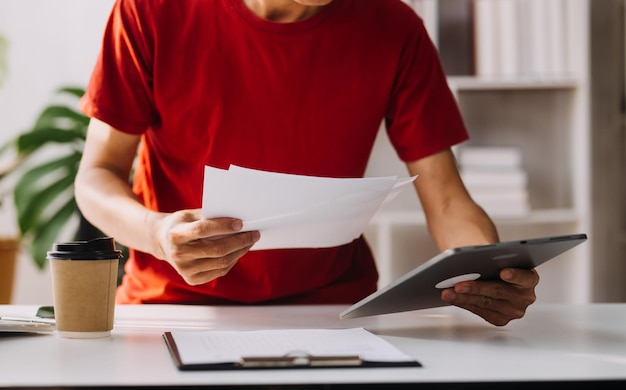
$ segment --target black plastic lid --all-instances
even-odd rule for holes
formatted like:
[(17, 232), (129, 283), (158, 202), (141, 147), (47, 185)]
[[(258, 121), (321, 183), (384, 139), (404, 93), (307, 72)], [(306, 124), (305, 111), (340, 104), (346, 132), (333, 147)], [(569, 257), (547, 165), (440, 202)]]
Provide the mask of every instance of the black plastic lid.
[(122, 251), (116, 249), (114, 239), (110, 237), (102, 237), (87, 241), (62, 242), (53, 244), (52, 250), (47, 252), (48, 259), (63, 260), (96, 260), (122, 258)]

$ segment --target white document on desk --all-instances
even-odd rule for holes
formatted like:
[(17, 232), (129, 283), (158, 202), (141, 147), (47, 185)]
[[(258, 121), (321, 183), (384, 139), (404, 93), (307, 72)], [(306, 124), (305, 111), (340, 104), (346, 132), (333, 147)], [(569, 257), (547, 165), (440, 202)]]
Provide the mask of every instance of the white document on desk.
[(331, 178), (268, 172), (231, 165), (228, 170), (205, 166), (202, 214), (203, 218), (232, 217), (243, 220), (243, 231), (260, 230), (261, 237), (251, 250), (290, 248), (332, 247), (348, 243), (360, 236), (371, 219), (384, 204), (394, 198), (401, 190), (414, 181), (416, 177), (399, 178), (395, 176), (364, 178)]
[(178, 367), (182, 369), (224, 369), (230, 366), (242, 368), (282, 368), (290, 366), (310, 367), (315, 366), (392, 366), (420, 366), (419, 362), (382, 338), (373, 334), (362, 328), (350, 328), (348, 329), (297, 329), (243, 330), (173, 331), (164, 333), (164, 338)]

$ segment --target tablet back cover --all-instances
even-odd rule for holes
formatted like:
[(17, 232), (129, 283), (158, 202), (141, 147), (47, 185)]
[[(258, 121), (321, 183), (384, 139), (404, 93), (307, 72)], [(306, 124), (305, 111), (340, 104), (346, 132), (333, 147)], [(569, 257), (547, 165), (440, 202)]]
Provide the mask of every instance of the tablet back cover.
[(340, 314), (340, 318), (349, 318), (390, 313), (437, 307), (448, 305), (441, 300), (441, 289), (453, 286), (456, 281), (481, 279), (498, 279), (500, 270), (508, 267), (531, 269), (575, 247), (588, 238), (584, 233), (564, 236), (546, 237), (515, 241), (509, 241), (486, 245), (462, 247), (444, 251), (406, 274), (385, 287), (356, 303)]

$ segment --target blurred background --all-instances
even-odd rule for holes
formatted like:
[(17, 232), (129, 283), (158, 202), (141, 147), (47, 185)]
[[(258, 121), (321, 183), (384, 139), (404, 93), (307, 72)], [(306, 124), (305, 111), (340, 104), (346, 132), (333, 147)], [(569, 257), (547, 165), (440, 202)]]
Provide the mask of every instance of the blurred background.
[[(486, 171), (499, 169), (506, 160), (512, 169), (485, 190), (472, 187), (475, 195), (494, 218), (503, 239), (520, 239), (543, 235), (587, 233), (591, 239), (567, 257), (542, 266), (539, 301), (552, 302), (626, 301), (626, 219), (625, 106), (624, 0), (404, 0), (421, 15), (437, 48), (473, 140), (455, 150), (468, 181), (487, 177), (483, 171), (470, 169), (484, 162), (467, 160), (473, 151), (481, 151), (481, 156), (501, 156), (487, 162)], [(100, 46), (102, 32), (114, 0), (0, 0), (0, 146), (32, 128), (43, 111), (56, 103), (59, 87), (85, 88)], [(381, 284), (388, 283), (437, 252), (429, 240), (416, 196), (406, 191), (375, 217), (366, 233), (376, 254), (381, 272)], [(29, 240), (21, 240), (13, 192), (16, 178), (0, 183), (4, 199), (0, 208), (0, 254), (8, 252), (17, 241), (15, 268), (0, 268), (0, 277), (14, 274), (10, 302), (18, 304), (48, 304), (52, 303), (50, 280), (44, 258), (34, 259)], [(367, 175), (407, 175), (381, 130)], [(55, 239), (71, 239), (79, 222), (73, 216)], [(0, 164), (11, 165), (12, 155), (0, 153)], [(52, 144), (43, 154), (63, 153)], [(63, 104), (75, 105), (75, 100)]]

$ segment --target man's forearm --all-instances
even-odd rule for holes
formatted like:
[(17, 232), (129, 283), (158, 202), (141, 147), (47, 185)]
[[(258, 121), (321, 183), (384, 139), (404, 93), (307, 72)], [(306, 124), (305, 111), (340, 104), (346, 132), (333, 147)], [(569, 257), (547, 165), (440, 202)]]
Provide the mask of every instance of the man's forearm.
[(450, 210), (443, 214), (437, 216), (433, 216), (429, 222), (429, 231), (435, 243), (441, 251), (448, 249), (462, 246), (487, 244), (499, 241), (498, 232), (493, 222), (485, 212), (477, 204), (461, 206), (461, 210)]
[(147, 253), (152, 253), (151, 224), (146, 223), (152, 218), (151, 214), (159, 214), (145, 208), (132, 192), (127, 180), (123, 179), (104, 168), (88, 168), (80, 171), (76, 178), (75, 191), (77, 203), (84, 217), (105, 234), (115, 238), (119, 243)]

